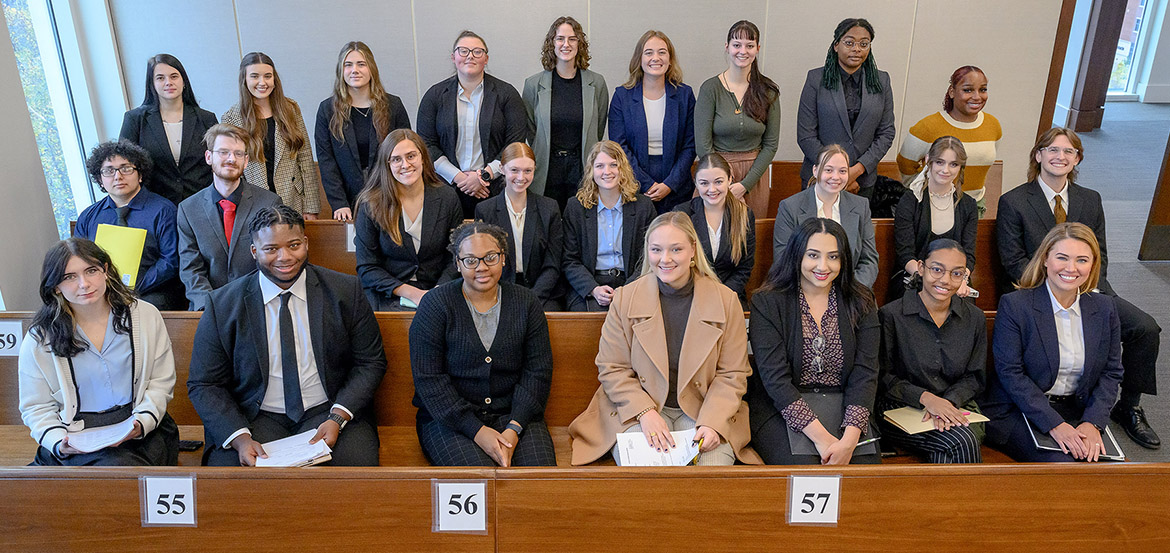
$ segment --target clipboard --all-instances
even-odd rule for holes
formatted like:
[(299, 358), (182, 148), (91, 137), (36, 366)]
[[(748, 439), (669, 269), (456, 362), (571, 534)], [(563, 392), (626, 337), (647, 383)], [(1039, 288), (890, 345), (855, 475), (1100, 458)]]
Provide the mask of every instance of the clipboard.
[(147, 234), (145, 229), (105, 224), (99, 224), (95, 237), (94, 242), (109, 254), (114, 266), (110, 269), (115, 271), (120, 281), (133, 290), (137, 280), (143, 251)]

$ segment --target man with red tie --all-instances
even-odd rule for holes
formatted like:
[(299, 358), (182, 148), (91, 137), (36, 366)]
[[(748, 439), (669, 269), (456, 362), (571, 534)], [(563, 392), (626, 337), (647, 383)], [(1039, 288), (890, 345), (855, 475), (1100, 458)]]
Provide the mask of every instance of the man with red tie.
[(204, 310), (208, 293), (256, 269), (256, 263), (250, 254), (251, 239), (246, 226), (250, 216), (262, 208), (282, 204), (278, 195), (247, 183), (243, 178), (243, 170), (248, 162), (247, 147), (249, 136), (242, 128), (228, 124), (217, 124), (208, 129), (204, 136), (206, 162), (212, 167), (213, 180), (211, 185), (181, 202), (178, 207), (177, 220), (179, 239), (180, 276), (185, 287), (191, 310)]

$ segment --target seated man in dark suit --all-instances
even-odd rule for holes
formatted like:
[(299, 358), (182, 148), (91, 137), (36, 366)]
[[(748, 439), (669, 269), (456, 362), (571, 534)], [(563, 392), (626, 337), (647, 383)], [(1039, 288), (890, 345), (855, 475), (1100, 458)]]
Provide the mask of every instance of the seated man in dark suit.
[(1007, 192), (999, 200), (996, 229), (1000, 257), (1011, 283), (1003, 283), (1008, 292), (1012, 283), (1019, 282), (1025, 266), (1048, 231), (1058, 223), (1079, 222), (1092, 229), (1100, 245), (1102, 263), (1098, 290), (1114, 299), (1121, 326), (1123, 379), (1119, 399), (1110, 416), (1122, 426), (1130, 437), (1141, 446), (1152, 449), (1160, 448), (1160, 438), (1149, 425), (1139, 402), (1141, 394), (1156, 395), (1156, 364), (1160, 343), (1160, 327), (1150, 315), (1118, 296), (1106, 279), (1108, 261), (1104, 213), (1100, 193), (1074, 183), (1077, 175), (1076, 167), (1083, 159), (1082, 143), (1074, 131), (1064, 128), (1053, 128), (1041, 135), (1033, 149), (1028, 173), (1030, 181)]
[(187, 306), (182, 285), (179, 279), (175, 205), (162, 196), (147, 190), (143, 185), (152, 175), (153, 163), (147, 151), (128, 141), (107, 141), (95, 147), (86, 163), (87, 172), (107, 195), (84, 210), (78, 218), (73, 232), (74, 236), (95, 240), (99, 225), (104, 224), (143, 229), (147, 232), (134, 288), (135, 295), (162, 310), (184, 310)]
[(261, 444), (316, 428), (313, 442), (323, 439), (332, 449), (332, 465), (378, 466), (378, 433), (372, 421), (372, 398), (387, 368), (379, 327), (356, 277), (309, 265), (303, 217), (291, 208), (281, 205), (259, 209), (250, 222), (251, 250), (259, 269), (210, 293), (194, 339), (187, 394), (204, 423), (207, 445), (204, 462), (212, 466), (255, 465), (257, 456), (265, 455)]
[(248, 135), (242, 128), (226, 124), (216, 124), (206, 131), (203, 139), (206, 147), (205, 160), (212, 167), (213, 183), (180, 203), (177, 212), (177, 225), (179, 237), (179, 275), (185, 287), (191, 310), (205, 309), (208, 293), (256, 269), (248, 248), (251, 242), (248, 236), (247, 224), (252, 214), (264, 207), (278, 205), (282, 202), (275, 193), (249, 184), (243, 179), (243, 171), (248, 162)]

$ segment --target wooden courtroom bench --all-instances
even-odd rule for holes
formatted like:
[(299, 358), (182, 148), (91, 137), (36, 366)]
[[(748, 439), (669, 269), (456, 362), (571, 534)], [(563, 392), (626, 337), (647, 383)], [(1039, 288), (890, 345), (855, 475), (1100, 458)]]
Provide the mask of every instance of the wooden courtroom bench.
[[(568, 467), (570, 456), (570, 443), (567, 427), (578, 414), (584, 411), (598, 386), (597, 371), (594, 362), (605, 313), (548, 313), (550, 340), (553, 346), (553, 377), (544, 418), (554, 439), (558, 464)], [(413, 313), (376, 313), (388, 362), (388, 370), (375, 396), (375, 413), (380, 439), (380, 461), (383, 466), (427, 466), (418, 442), (415, 427), (416, 408), (411, 403), (414, 391), (409, 359), (408, 332)], [(178, 425), (182, 439), (203, 440), (202, 422), (187, 396), (186, 382), (192, 351), (192, 342), (200, 314), (192, 312), (164, 312), (164, 319), (172, 342), (177, 374), (174, 396), (167, 409)], [(23, 465), (31, 461), (36, 446), (19, 418), (16, 357), (0, 357), (0, 439), (6, 446), (0, 447), (0, 466)], [(26, 330), (32, 314), (27, 312), (0, 312), (0, 320), (21, 320)], [(185, 466), (199, 466), (201, 452), (180, 454), (180, 463)], [(985, 462), (1009, 462), (1006, 457), (984, 447)], [(994, 314), (990, 313), (988, 323), (989, 337), (993, 326)], [(902, 458), (895, 461), (914, 462), (913, 458)], [(608, 458), (603, 464), (613, 464)]]

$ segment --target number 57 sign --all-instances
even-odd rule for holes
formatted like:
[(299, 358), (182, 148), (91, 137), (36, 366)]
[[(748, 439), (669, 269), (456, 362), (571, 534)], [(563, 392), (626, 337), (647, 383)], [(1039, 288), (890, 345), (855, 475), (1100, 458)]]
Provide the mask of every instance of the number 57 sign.
[(840, 476), (790, 476), (788, 511), (788, 523), (793, 524), (836, 525), (838, 521), (840, 502)]

